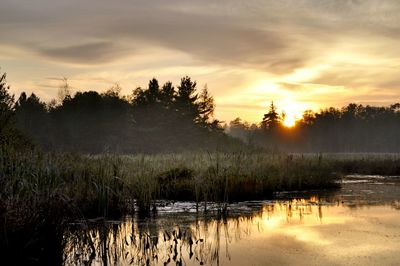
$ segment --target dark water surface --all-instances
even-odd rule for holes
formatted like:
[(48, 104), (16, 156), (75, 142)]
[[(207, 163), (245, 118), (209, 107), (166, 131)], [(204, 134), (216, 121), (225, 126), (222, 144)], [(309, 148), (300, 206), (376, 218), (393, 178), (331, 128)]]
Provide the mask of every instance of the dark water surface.
[[(89, 221), (73, 223), (65, 234), (64, 265), (229, 265), (400, 265), (400, 177), (362, 176), (352, 175), (343, 180), (341, 189), (337, 191), (315, 191), (277, 194), (275, 200), (243, 202), (229, 205), (227, 215), (223, 215), (215, 210), (220, 206), (209, 204), (207, 212), (196, 212), (196, 205), (190, 202), (180, 203), (159, 202), (158, 213), (149, 218), (129, 217), (116, 221)], [(199, 206), (202, 211), (204, 206)]]

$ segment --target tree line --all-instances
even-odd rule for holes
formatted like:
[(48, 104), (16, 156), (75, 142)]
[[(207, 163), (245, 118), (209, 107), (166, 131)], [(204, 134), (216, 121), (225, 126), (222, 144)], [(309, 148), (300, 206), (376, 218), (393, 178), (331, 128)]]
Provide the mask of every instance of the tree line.
[(212, 117), (215, 107), (213, 98), (206, 88), (199, 90), (196, 82), (189, 77), (183, 77), (176, 88), (170, 81), (160, 86), (158, 80), (154, 78), (150, 80), (147, 88), (137, 88), (129, 96), (121, 96), (119, 86), (115, 86), (103, 93), (93, 91), (77, 92), (72, 96), (67, 83), (59, 91), (60, 100), (58, 104), (54, 101), (46, 103), (33, 93), (28, 96), (24, 91), (16, 101), (10, 93), (3, 73), (0, 84), (1, 132), (2, 139), (10, 143), (16, 142), (17, 136), (21, 136), (18, 141), (25, 138), (26, 142), (50, 151), (64, 151), (92, 153), (114, 152), (127, 153), (172, 152), (190, 150), (215, 150), (228, 147), (242, 146), (241, 142), (225, 134), (220, 122)]
[(248, 149), (295, 152), (400, 152), (400, 103), (384, 107), (371, 106), (352, 103), (342, 108), (328, 108), (315, 112), (307, 110), (293, 128), (283, 126), (284, 115), (277, 112), (276, 107), (272, 102), (259, 124), (251, 124), (237, 118), (224, 127), (221, 122), (213, 117), (215, 106), (214, 100), (206, 88), (199, 90), (196, 82), (189, 77), (183, 77), (176, 88), (170, 81), (160, 85), (157, 79), (150, 80), (146, 88), (137, 87), (129, 96), (121, 96), (121, 87), (115, 86), (102, 93), (91, 91), (78, 92), (72, 95), (66, 82), (59, 92), (59, 102), (53, 101), (45, 103), (33, 93), (28, 96), (24, 91), (17, 99), (9, 93), (9, 87), (6, 82), (6, 74), (1, 74), (0, 79), (0, 145), (27, 146), (31, 145), (50, 151), (72, 151), (90, 153), (114, 152), (123, 153), (175, 152), (190, 150), (216, 150), (227, 151)]
[(316, 112), (309, 110), (304, 112), (302, 118), (298, 121), (294, 127), (288, 128), (283, 125), (284, 118), (284, 114), (279, 114), (275, 105), (272, 102), (268, 111), (264, 116), (262, 121), (258, 124), (251, 124), (238, 118), (230, 122), (229, 131), (231, 135), (241, 139), (245, 142), (257, 146), (261, 146), (269, 150), (285, 150), (291, 152), (400, 152), (400, 104), (396, 103), (385, 107), (374, 106), (351, 103), (342, 108), (326, 108)]

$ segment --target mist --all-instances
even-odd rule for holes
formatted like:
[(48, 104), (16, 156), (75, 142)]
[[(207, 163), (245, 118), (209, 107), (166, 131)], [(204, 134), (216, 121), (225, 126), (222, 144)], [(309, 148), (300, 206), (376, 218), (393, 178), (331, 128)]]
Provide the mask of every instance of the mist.
[(242, 140), (243, 142), (257, 147), (261, 147), (269, 151), (280, 151), (306, 153), (314, 152), (345, 153), (361, 153), (365, 152), (380, 153), (395, 153), (400, 152), (400, 140), (399, 136), (400, 128), (400, 103), (395, 103), (389, 106), (374, 106), (351, 103), (346, 106), (339, 108), (329, 107), (316, 112), (309, 110), (305, 112), (300, 120), (292, 127), (287, 127), (283, 125), (285, 114), (278, 114), (273, 103), (263, 119), (259, 124), (251, 124), (238, 118), (230, 122), (227, 132), (230, 135)]
[(330, 107), (315, 112), (308, 109), (292, 128), (284, 125), (285, 114), (276, 112), (278, 107), (273, 104), (266, 108), (266, 113), (259, 123), (249, 123), (238, 118), (228, 123), (216, 119), (213, 115), (216, 105), (207, 88), (199, 89), (196, 82), (187, 76), (182, 78), (180, 83), (176, 87), (170, 82), (160, 85), (154, 77), (145, 88), (138, 87), (129, 95), (121, 95), (121, 89), (118, 84), (102, 93), (94, 91), (77, 92), (72, 96), (67, 81), (59, 90), (59, 99), (46, 103), (33, 93), (28, 97), (24, 91), (16, 100), (13, 108), (16, 128), (32, 144), (46, 151), (79, 152), (88, 154), (115, 153), (125, 154), (140, 153), (168, 153), (188, 151), (254, 151), (300, 153), (324, 152), (335, 153), (358, 153), (362, 152), (385, 153), (400, 152), (400, 103), (395, 103), (389, 106), (374, 106), (351, 103), (341, 108)]
[(215, 106), (213, 98), (206, 88), (198, 89), (196, 82), (189, 77), (183, 77), (180, 84), (176, 87), (170, 82), (160, 85), (155, 77), (151, 80), (146, 88), (137, 87), (130, 95), (120, 95), (121, 87), (115, 86), (102, 93), (91, 91), (77, 92), (72, 96), (67, 82), (59, 90), (59, 99), (48, 103), (43, 102), (33, 93), (28, 97), (24, 91), (15, 102), (14, 111), (16, 128), (34, 145), (46, 151), (79, 152), (88, 154), (113, 153), (127, 154), (138, 153), (154, 153), (159, 152), (166, 153), (198, 150), (209, 151), (237, 149), (245, 148), (243, 143), (225, 134), (221, 123), (213, 117)]

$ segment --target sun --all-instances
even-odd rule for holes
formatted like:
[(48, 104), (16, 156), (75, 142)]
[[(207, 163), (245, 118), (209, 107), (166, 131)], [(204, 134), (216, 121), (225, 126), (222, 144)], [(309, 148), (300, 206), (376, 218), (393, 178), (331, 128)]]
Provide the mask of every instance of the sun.
[(283, 121), (282, 124), (286, 127), (294, 127), (296, 123), (296, 121), (295, 116), (291, 115), (286, 115), (286, 116)]
[(297, 102), (290, 99), (286, 99), (283, 101), (279, 103), (282, 105), (282, 113), (284, 113), (284, 115), (282, 123), (285, 127), (294, 127), (299, 117), (301, 117), (302, 112), (302, 108), (301, 104)]

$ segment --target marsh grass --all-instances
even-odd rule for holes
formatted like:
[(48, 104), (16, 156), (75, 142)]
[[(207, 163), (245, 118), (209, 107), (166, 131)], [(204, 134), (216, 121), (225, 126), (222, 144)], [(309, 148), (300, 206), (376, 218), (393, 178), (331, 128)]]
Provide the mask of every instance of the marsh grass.
[[(361, 156), (338, 156), (316, 154), (300, 155), (253, 153), (191, 153), (144, 155), (119, 155), (107, 154), (94, 156), (77, 154), (45, 153), (32, 150), (23, 152), (2, 148), (0, 152), (0, 198), (1, 240), (2, 247), (18, 246), (22, 249), (29, 249), (38, 246), (37, 242), (43, 232), (59, 232), (58, 228), (73, 220), (100, 217), (120, 217), (137, 211), (141, 214), (147, 214), (155, 209), (155, 200), (163, 199), (176, 200), (191, 200), (201, 204), (207, 212), (207, 202), (216, 202), (222, 211), (227, 212), (227, 202), (271, 197), (274, 192), (288, 190), (324, 189), (338, 186), (336, 180), (343, 174), (351, 173), (400, 175), (400, 156), (365, 157)], [(24, 245), (13, 241), (24, 237), (26, 241)], [(54, 233), (55, 238), (61, 237)]]
[(189, 200), (223, 202), (260, 197), (279, 190), (298, 190), (331, 186), (336, 176), (330, 163), (318, 157), (297, 157), (289, 155), (252, 154), (242, 153), (201, 153), (142, 155), (112, 155), (108, 154), (95, 156), (71, 154), (60, 154), (44, 153), (33, 151), (21, 153), (8, 150), (0, 150), (1, 193), (2, 207), (8, 214), (14, 205), (37, 211), (44, 202), (63, 202), (63, 211), (70, 215), (87, 217), (119, 215), (133, 210), (132, 203), (136, 202), (139, 209), (147, 212), (151, 210), (152, 202), (156, 199)]

